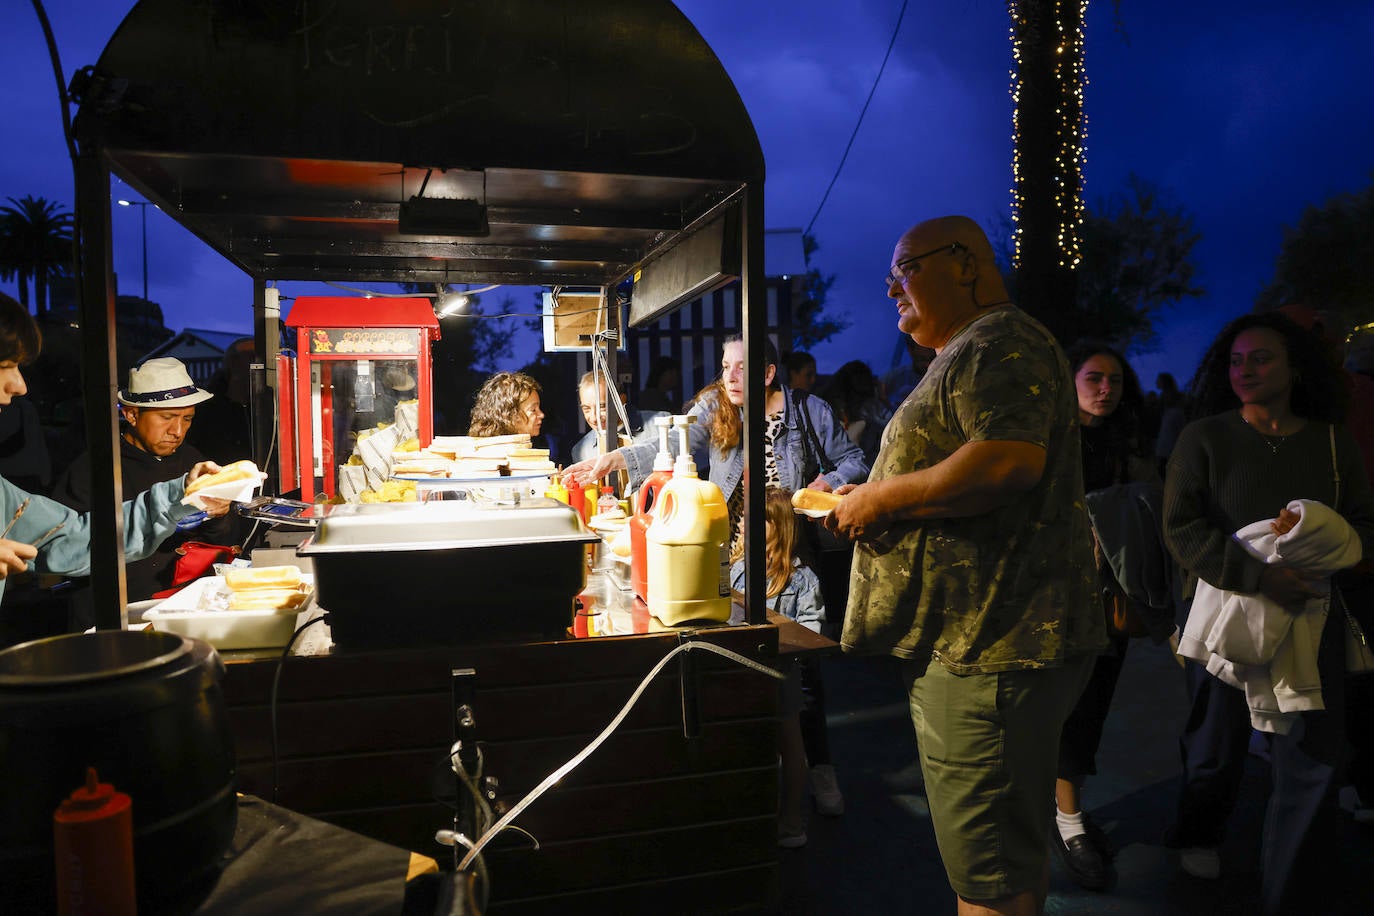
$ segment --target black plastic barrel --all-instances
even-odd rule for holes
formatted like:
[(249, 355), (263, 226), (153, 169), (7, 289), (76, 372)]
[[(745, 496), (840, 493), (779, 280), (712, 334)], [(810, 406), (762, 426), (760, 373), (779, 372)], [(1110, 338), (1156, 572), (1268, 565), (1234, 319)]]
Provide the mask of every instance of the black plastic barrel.
[(87, 766), (132, 799), (135, 868), (140, 902), (172, 896), (216, 866), (233, 839), (237, 812), (234, 751), (220, 685), (225, 668), (210, 644), (165, 632), (103, 631), (36, 640), (0, 651), (0, 899), (40, 911), (51, 907), (54, 885), (52, 812), (83, 781)]

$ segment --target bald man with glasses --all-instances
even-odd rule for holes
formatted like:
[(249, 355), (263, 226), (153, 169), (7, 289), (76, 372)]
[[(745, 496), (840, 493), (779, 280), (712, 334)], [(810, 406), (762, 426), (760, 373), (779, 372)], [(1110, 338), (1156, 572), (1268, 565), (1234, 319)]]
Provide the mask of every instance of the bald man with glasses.
[(938, 355), (889, 423), (868, 483), (838, 488), (845, 497), (825, 525), (857, 541), (842, 643), (848, 652), (890, 654), (901, 658), (936, 838), (961, 914), (1034, 914), (1042, 907), (1047, 887), (1049, 844), (1059, 733), (1082, 689), (1095, 656), (1106, 644), (1085, 510), (1074, 386), (1064, 355), (1047, 329), (1011, 304), (984, 231), (966, 216), (925, 221), (906, 232), (896, 245), (886, 283), (900, 330)]

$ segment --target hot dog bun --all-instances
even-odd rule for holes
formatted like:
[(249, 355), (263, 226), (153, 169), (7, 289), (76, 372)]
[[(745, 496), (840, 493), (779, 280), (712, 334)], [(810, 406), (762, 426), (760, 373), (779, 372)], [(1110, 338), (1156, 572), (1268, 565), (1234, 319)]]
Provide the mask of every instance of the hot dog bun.
[(257, 479), (262, 475), (253, 461), (247, 459), (234, 462), (224, 467), (218, 472), (201, 476), (186, 486), (185, 491), (188, 496), (207, 487), (239, 480)]
[(827, 512), (839, 504), (843, 497), (830, 492), (807, 488), (798, 490), (793, 494), (791, 502), (794, 507), (800, 509)]
[(268, 566), (264, 567), (232, 568), (224, 571), (225, 585), (232, 591), (237, 593), (263, 589), (274, 590), (298, 588), (302, 582), (301, 571), (295, 566)]
[(229, 610), (285, 610), (300, 607), (308, 597), (307, 593), (299, 589), (277, 588), (257, 588), (231, 593)]

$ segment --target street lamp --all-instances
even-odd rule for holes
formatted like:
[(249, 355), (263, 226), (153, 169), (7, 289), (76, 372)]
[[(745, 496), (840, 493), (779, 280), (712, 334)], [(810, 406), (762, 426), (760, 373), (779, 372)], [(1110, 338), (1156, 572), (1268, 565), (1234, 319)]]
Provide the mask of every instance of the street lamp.
[(143, 299), (148, 302), (148, 271), (146, 225), (146, 208), (153, 205), (149, 202), (132, 201), (120, 198), (117, 202), (121, 207), (136, 206), (140, 208), (142, 217), (142, 257), (143, 279)]

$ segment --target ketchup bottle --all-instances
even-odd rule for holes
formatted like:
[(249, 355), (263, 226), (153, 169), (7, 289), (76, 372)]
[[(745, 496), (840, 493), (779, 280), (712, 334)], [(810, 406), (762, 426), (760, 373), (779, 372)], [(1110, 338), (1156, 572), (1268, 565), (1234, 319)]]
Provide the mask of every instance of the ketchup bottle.
[(585, 507), (585, 492), (583, 486), (579, 483), (575, 481), (569, 480), (566, 484), (568, 498), (567, 502), (585, 521), (587, 514)]
[(111, 784), (99, 782), (97, 771), (92, 767), (86, 771), (86, 784), (61, 803), (54, 815), (55, 860), (57, 883), (57, 911), (61, 916), (94, 913), (122, 916), (136, 914), (135, 884), (130, 796), (115, 790)]

